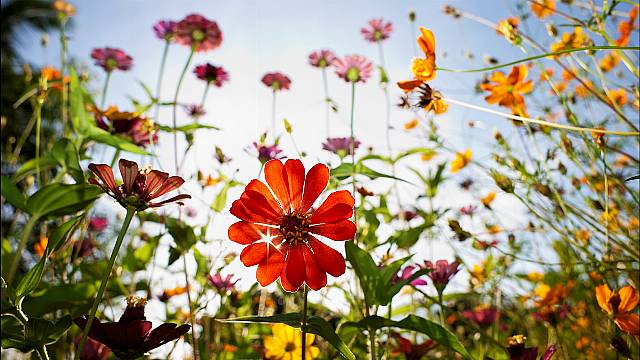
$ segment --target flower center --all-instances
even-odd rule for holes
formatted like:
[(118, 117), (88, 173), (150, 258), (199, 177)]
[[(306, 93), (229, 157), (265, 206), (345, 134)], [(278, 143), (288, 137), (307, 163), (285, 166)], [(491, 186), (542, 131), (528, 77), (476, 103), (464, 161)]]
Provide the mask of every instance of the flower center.
[(106, 67), (108, 70), (108, 71), (112, 70), (116, 68), (118, 64), (116, 60), (112, 58), (108, 58), (106, 61)]
[(195, 41), (200, 41), (204, 40), (205, 35), (204, 32), (198, 29), (194, 30), (193, 29), (191, 36), (192, 34), (192, 39)]
[(287, 342), (286, 346), (285, 347), (285, 352), (293, 352), (296, 348), (295, 343), (291, 342)]
[(346, 74), (347, 79), (351, 82), (356, 82), (359, 80), (360, 76), (360, 72), (358, 68), (352, 67), (350, 68), (349, 68)]
[(621, 302), (621, 298), (620, 298), (619, 294), (615, 294), (609, 299), (609, 303), (611, 306), (614, 314), (618, 313), (619, 306)]
[(286, 242), (288, 242), (293, 245), (294, 244), (305, 241), (309, 229), (306, 215), (298, 214), (294, 212), (294, 213), (283, 216), (280, 226), (280, 230)]

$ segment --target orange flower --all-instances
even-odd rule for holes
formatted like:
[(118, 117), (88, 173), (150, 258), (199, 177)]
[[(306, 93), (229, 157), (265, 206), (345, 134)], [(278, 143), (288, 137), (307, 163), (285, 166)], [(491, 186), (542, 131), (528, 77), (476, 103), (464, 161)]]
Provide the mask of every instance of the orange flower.
[(620, 168), (621, 168), (625, 167), (629, 165), (631, 161), (631, 159), (629, 156), (622, 154), (620, 155), (618, 155), (618, 156), (614, 162), (614, 166)]
[(633, 287), (628, 285), (623, 287), (617, 292), (612, 291), (607, 284), (602, 284), (595, 288), (597, 302), (601, 309), (614, 318), (615, 322), (622, 331), (629, 334), (640, 337), (640, 318), (638, 314), (632, 313), (638, 303), (638, 297), (637, 290)]
[(34, 250), (36, 254), (41, 258), (44, 254), (48, 244), (48, 237), (44, 236), (41, 236), (39, 240), (34, 246)]
[(624, 88), (618, 88), (620, 89), (610, 91), (610, 98), (618, 107), (622, 107), (627, 104), (628, 100), (628, 96)]
[(419, 123), (418, 119), (415, 118), (409, 121), (404, 124), (404, 129), (406, 130), (410, 130), (416, 128), (419, 124)]
[(525, 81), (529, 71), (525, 65), (513, 66), (509, 75), (507, 77), (502, 71), (497, 71), (492, 74), (487, 83), (481, 84), (481, 89), (492, 93), (484, 99), (490, 104), (498, 104), (505, 107), (510, 108), (512, 112), (522, 114), (526, 113), (525, 101), (523, 95), (533, 91), (533, 80)]
[(68, 17), (72, 16), (76, 13), (75, 7), (71, 4), (65, 1), (61, 0), (55, 0), (52, 5), (52, 8), (57, 12)]
[(533, 0), (530, 6), (531, 10), (534, 14), (534, 15), (540, 19), (544, 19), (544, 18), (553, 14), (555, 10), (555, 0)]
[(636, 25), (636, 21), (638, 14), (638, 6), (635, 6), (629, 13), (629, 17), (627, 21), (623, 21), (619, 23), (618, 27), (619, 37), (614, 43), (615, 45), (620, 46), (624, 46), (628, 45), (629, 39), (632, 32), (637, 29)]
[(608, 72), (610, 71), (617, 66), (621, 59), (619, 55), (615, 52), (609, 52), (604, 56), (600, 62), (600, 69), (604, 72)]
[(589, 90), (589, 89), (593, 89), (594, 87), (593, 83), (589, 80), (585, 80), (583, 84), (576, 86), (575, 91), (576, 95), (583, 98), (587, 97), (591, 94)]
[(576, 27), (572, 33), (563, 33), (561, 40), (551, 46), (551, 51), (554, 52), (567, 49), (580, 48), (588, 44), (590, 39), (583, 33), (583, 29), (580, 27)]
[(590, 237), (591, 235), (589, 231), (590, 230), (582, 229), (576, 232), (575, 236), (577, 240), (586, 245), (590, 244), (589, 243)]
[(485, 195), (487, 196), (481, 198), (481, 201), (485, 207), (490, 207), (490, 205), (494, 200), (496, 196), (496, 192), (492, 191)]
[(424, 54), (424, 58), (413, 58), (411, 69), (414, 76), (414, 80), (402, 81), (398, 82), (397, 85), (406, 92), (412, 91), (415, 88), (427, 81), (433, 80), (436, 76), (436, 67), (435, 60), (436, 56), (435, 51), (435, 38), (432, 31), (420, 26), (420, 36), (417, 38), (417, 42)]
[(472, 156), (471, 148), (464, 151), (466, 152), (456, 152), (454, 160), (451, 163), (451, 171), (452, 173), (456, 173), (460, 170), (465, 167), (470, 163)]
[(188, 287), (184, 286), (186, 287), (178, 287), (171, 289), (165, 289), (161, 295), (159, 297), (160, 300), (164, 302), (168, 301), (170, 298), (179, 295), (186, 293), (188, 291)]

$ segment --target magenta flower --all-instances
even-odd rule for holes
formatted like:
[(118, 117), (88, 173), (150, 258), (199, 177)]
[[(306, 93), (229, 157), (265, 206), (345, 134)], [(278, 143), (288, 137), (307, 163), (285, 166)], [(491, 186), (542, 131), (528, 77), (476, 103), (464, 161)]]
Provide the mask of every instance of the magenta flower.
[(279, 72), (274, 72), (265, 74), (260, 81), (268, 87), (272, 87), (273, 91), (285, 90), (289, 90), (291, 83), (290, 78), (284, 74)]
[[(127, 298), (127, 307), (118, 322), (101, 322), (97, 319), (92, 324), (88, 336), (92, 339), (107, 346), (116, 357), (123, 359), (137, 359), (147, 352), (177, 339), (190, 330), (190, 325), (185, 324), (178, 326), (173, 323), (165, 323), (152, 330), (152, 323), (145, 318), (144, 309), (147, 300), (131, 296)], [(87, 316), (73, 320), (83, 330), (87, 323)]]
[[(419, 270), (419, 268), (415, 266), (411, 265), (409, 265), (404, 268), (399, 275), (395, 275), (392, 279), (392, 283), (397, 283), (403, 280), (406, 280), (410, 278), (415, 272)], [(418, 278), (411, 281), (410, 284), (414, 286), (422, 286), (427, 285), (427, 282), (422, 279)]]
[(393, 30), (393, 26), (391, 22), (384, 22), (383, 18), (369, 20), (367, 27), (360, 28), (361, 33), (367, 41), (374, 42), (378, 42), (387, 39), (390, 35)]
[(360, 82), (365, 83), (371, 76), (373, 69), (372, 63), (364, 57), (360, 55), (348, 55), (342, 58), (337, 58), (333, 63), (336, 69), (336, 74), (347, 82), (351, 82), (355, 83)]
[(308, 58), (309, 60), (309, 64), (315, 67), (324, 68), (329, 66), (336, 60), (336, 56), (332, 51), (327, 49), (315, 51), (310, 54)]
[(173, 41), (175, 35), (177, 30), (177, 22), (173, 21), (165, 20), (159, 20), (153, 27), (153, 29), (157, 38), (164, 40), (167, 42)]
[(223, 278), (219, 272), (214, 275), (208, 275), (207, 278), (208, 282), (214, 287), (216, 288), (219, 293), (226, 293), (231, 290), (233, 290), (235, 285), (239, 280), (231, 281), (234, 275), (230, 274)]
[(435, 265), (430, 261), (425, 261), (425, 268), (433, 270), (428, 275), (432, 280), (435, 286), (439, 293), (441, 293), (451, 279), (459, 270), (458, 266), (459, 266), (458, 262), (453, 261), (450, 265), (447, 260), (437, 260)]
[(361, 143), (361, 142), (357, 140), (353, 141), (351, 137), (342, 137), (338, 138), (327, 138), (325, 142), (322, 145), (324, 150), (332, 152), (342, 158), (348, 155), (352, 155), (351, 147), (353, 142), (353, 149), (357, 149)]
[(206, 64), (199, 65), (194, 68), (194, 73), (198, 79), (203, 80), (210, 84), (212, 84), (217, 87), (222, 87), (223, 83), (229, 80), (229, 74), (220, 66), (216, 66), (207, 62)]
[(184, 105), (184, 109), (188, 116), (194, 119), (198, 119), (206, 114), (206, 111), (203, 107), (198, 104), (187, 104), (189, 105)]
[(91, 53), (91, 58), (95, 59), (95, 65), (102, 67), (106, 72), (110, 72), (116, 69), (123, 71), (129, 70), (132, 66), (132, 57), (127, 54), (122, 50), (117, 48), (106, 47), (104, 48), (94, 48)]
[(462, 312), (463, 317), (479, 326), (483, 327), (487, 327), (492, 325), (497, 319), (498, 315), (498, 311), (493, 307), (479, 307), (473, 310), (466, 310)]
[(213, 50), (220, 46), (222, 39), (222, 33), (217, 23), (197, 14), (191, 14), (182, 19), (177, 25), (175, 39), (177, 43), (191, 47), (193, 51), (199, 52)]
[(257, 153), (257, 156), (262, 165), (271, 160), (285, 158), (281, 155), (282, 151), (276, 144), (269, 146), (265, 144), (261, 143), (253, 142), (253, 146)]
[(92, 231), (97, 232), (101, 232), (105, 230), (108, 225), (108, 222), (106, 217), (98, 216), (94, 216), (90, 218), (89, 223), (89, 230)]
[(461, 212), (460, 213), (464, 215), (471, 216), (474, 214), (477, 209), (477, 206), (473, 205), (468, 205), (461, 207), (459, 211)]

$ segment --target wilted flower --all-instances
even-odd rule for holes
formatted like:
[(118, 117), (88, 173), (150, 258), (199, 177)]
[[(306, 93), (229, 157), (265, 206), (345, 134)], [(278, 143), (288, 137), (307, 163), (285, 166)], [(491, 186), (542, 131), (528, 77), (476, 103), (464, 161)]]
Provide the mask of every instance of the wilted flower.
[(217, 23), (197, 14), (190, 14), (180, 21), (178, 21), (175, 38), (177, 43), (191, 47), (192, 50), (197, 52), (213, 50), (220, 46), (222, 39), (222, 33)]
[(92, 110), (96, 119), (97, 126), (102, 129), (108, 131), (113, 134), (123, 135), (130, 138), (131, 142), (139, 146), (145, 147), (151, 143), (157, 143), (158, 137), (156, 126), (153, 120), (143, 116), (136, 112), (121, 112), (116, 106), (110, 106), (107, 110), (102, 111), (93, 106)]
[(437, 347), (438, 343), (430, 339), (423, 342), (419, 344), (413, 344), (410, 340), (403, 337), (400, 334), (395, 333), (391, 334), (398, 344), (391, 350), (391, 354), (396, 356), (402, 354), (406, 360), (419, 360), (423, 358), (429, 351)]
[(203, 106), (201, 106), (198, 104), (189, 104), (184, 106), (184, 109), (188, 116), (194, 119), (198, 119), (206, 114), (206, 111)]
[[(522, 335), (515, 335), (506, 339), (506, 343), (507, 353), (508, 351), (511, 360), (537, 360), (538, 352), (537, 348), (525, 348), (526, 337)], [(552, 345), (547, 348), (545, 352), (539, 360), (547, 360), (551, 359), (557, 350), (555, 345)]]
[(198, 79), (206, 81), (208, 84), (212, 84), (217, 87), (222, 87), (223, 84), (229, 80), (229, 74), (225, 71), (223, 67), (214, 65), (209, 63), (204, 63), (206, 64), (199, 65), (194, 68), (194, 73)]
[(331, 152), (337, 155), (341, 158), (343, 158), (348, 155), (352, 155), (352, 149), (357, 149), (361, 143), (360, 141), (352, 139), (351, 137), (342, 137), (340, 138), (327, 138), (325, 142), (322, 145), (323, 149)]
[(474, 323), (479, 326), (483, 327), (487, 327), (492, 325), (497, 319), (498, 315), (498, 310), (491, 306), (482, 305), (472, 310), (466, 310), (462, 312), (463, 317)]
[[(101, 322), (97, 319), (93, 322), (88, 337), (107, 346), (115, 356), (121, 359), (135, 359), (147, 352), (177, 339), (190, 330), (190, 325), (185, 324), (178, 326), (173, 323), (165, 323), (152, 330), (152, 323), (145, 318), (144, 309), (147, 300), (130, 295), (127, 299), (127, 307), (118, 322)], [(87, 316), (73, 320), (83, 330), (87, 323)]]
[(214, 275), (208, 274), (207, 279), (210, 284), (215, 287), (218, 292), (223, 293), (233, 290), (235, 285), (239, 280), (232, 281), (234, 274), (229, 274), (223, 278), (219, 272)]
[(122, 50), (117, 48), (106, 47), (104, 48), (94, 48), (91, 53), (91, 57), (95, 60), (95, 65), (102, 67), (106, 72), (110, 72), (116, 69), (124, 71), (129, 70), (132, 66), (132, 57), (127, 54)]
[(332, 51), (327, 49), (315, 51), (310, 54), (308, 58), (309, 64), (315, 67), (324, 68), (328, 67), (335, 61), (336, 57)]
[(261, 143), (253, 142), (254, 149), (257, 151), (257, 156), (259, 161), (263, 164), (271, 160), (284, 158), (284, 155), (281, 154), (283, 151), (279, 148), (277, 144), (272, 145), (268, 145)]
[(338, 76), (347, 82), (351, 82), (355, 83), (360, 82), (365, 83), (371, 76), (373, 69), (372, 63), (364, 57), (360, 55), (348, 55), (342, 58), (337, 58), (333, 63), (336, 69), (335, 71)]
[(323, 164), (314, 165), (305, 176), (305, 168), (300, 160), (287, 160), (284, 166), (280, 160), (273, 160), (266, 163), (264, 168), (265, 176), (268, 186), (256, 179), (249, 182), (240, 198), (232, 203), (230, 213), (242, 220), (231, 225), (228, 231), (230, 240), (246, 246), (239, 257), (244, 265), (248, 267), (258, 265), (256, 276), (259, 283), (263, 286), (267, 286), (279, 278), (282, 286), (286, 291), (294, 292), (305, 283), (313, 290), (318, 290), (326, 285), (327, 273), (335, 277), (342, 275), (347, 267), (341, 254), (317, 239), (313, 234), (338, 241), (351, 240), (355, 236), (356, 226), (350, 219), (353, 213), (354, 199), (350, 191), (342, 190), (331, 193), (319, 207), (311, 208), (327, 186), (329, 179), (329, 168)]
[[(142, 211), (150, 207), (159, 207), (178, 200), (191, 198), (191, 196), (186, 194), (181, 194), (157, 203), (150, 201), (178, 188), (184, 183), (184, 179), (178, 176), (173, 176), (169, 177), (167, 173), (156, 170), (151, 170), (147, 169), (139, 170), (137, 163), (120, 158), (119, 167), (123, 181), (123, 185), (117, 186), (112, 169), (109, 165), (89, 163), (89, 168), (100, 180), (99, 182), (94, 178), (89, 179), (89, 183), (100, 186), (108, 195), (116, 199), (124, 208), (133, 207), (138, 211)], [(183, 205), (179, 201), (178, 204)]]
[(99, 232), (101, 232), (105, 230), (108, 225), (108, 221), (106, 217), (100, 216), (94, 216), (90, 218), (88, 226), (90, 231)]
[(393, 30), (393, 26), (391, 22), (384, 22), (384, 18), (370, 19), (367, 27), (361, 28), (360, 33), (364, 36), (365, 40), (372, 42), (378, 42), (387, 39), (390, 35)]
[(175, 35), (177, 30), (177, 22), (168, 20), (159, 20), (153, 27), (154, 32), (157, 38), (165, 40), (167, 42), (173, 41)]
[(291, 81), (288, 76), (282, 73), (278, 72), (266, 73), (262, 78), (261, 82), (268, 87), (272, 87), (273, 91), (288, 90), (290, 89)]
[(425, 261), (425, 268), (432, 270), (428, 275), (432, 280), (437, 290), (441, 293), (454, 275), (459, 271), (459, 264), (455, 261), (449, 264), (447, 260), (437, 260), (435, 265), (430, 261)]
[[(272, 326), (272, 330), (273, 336), (268, 336), (264, 338), (265, 355), (267, 359), (279, 360), (302, 359), (302, 331), (281, 323), (279, 323)], [(320, 354), (320, 349), (312, 345), (315, 338), (313, 334), (306, 333), (306, 342), (305, 357), (308, 359), (316, 359)]]
[(433, 89), (426, 83), (422, 83), (408, 91), (417, 95), (417, 100), (410, 104), (410, 106), (421, 108), (428, 112), (431, 111), (436, 114), (440, 114), (446, 112), (449, 106), (446, 104), (442, 95), (439, 91)]

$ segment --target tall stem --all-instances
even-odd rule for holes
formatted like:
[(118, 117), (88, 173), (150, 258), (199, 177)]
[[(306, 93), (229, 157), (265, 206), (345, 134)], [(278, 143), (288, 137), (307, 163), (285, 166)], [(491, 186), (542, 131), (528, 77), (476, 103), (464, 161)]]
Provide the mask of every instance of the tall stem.
[(179, 167), (177, 145), (177, 134), (176, 130), (177, 124), (177, 103), (179, 92), (187, 70), (190, 64), (195, 51), (195, 46), (190, 52), (190, 53), (178, 81), (173, 101), (173, 115), (172, 122), (174, 142), (174, 159), (175, 171), (176, 175), (179, 175)]
[(61, 66), (60, 64), (61, 84), (62, 88), (61, 105), (61, 116), (63, 127), (63, 133), (67, 135), (67, 129), (68, 115), (67, 108), (68, 98), (67, 85), (64, 78), (66, 71), (66, 63), (67, 41), (65, 31), (66, 20), (60, 20), (60, 41), (61, 47), (60, 54), (60, 58)]
[[(375, 334), (375, 330), (373, 327), (369, 327), (368, 330), (369, 336), (370, 356), (370, 360), (376, 360), (376, 350), (375, 341), (376, 343)], [(367, 318), (371, 316), (368, 302), (365, 299), (365, 315)]]
[[(106, 98), (107, 93), (111, 75), (111, 71), (108, 71), (106, 76), (102, 92), (100, 107), (100, 110), (103, 110), (105, 106)], [(112, 126), (110, 123), (110, 127)]]
[(93, 304), (79, 343), (75, 353), (75, 360), (79, 360), (81, 351), (84, 347), (89, 331), (95, 318), (98, 307), (101, 302), (117, 256), (132, 219), (136, 211), (134, 207), (128, 207), (127, 210), (124, 221), (113, 249), (106, 269), (100, 284), (100, 286)]
[(160, 100), (162, 85), (164, 71), (169, 48), (170, 42), (166, 41), (164, 47), (159, 70), (156, 88), (155, 96), (156, 102), (154, 115), (153, 120), (157, 122), (158, 120), (160, 108)]
[(193, 356), (194, 360), (198, 360), (198, 344), (196, 335), (195, 330), (195, 317), (193, 311), (191, 294), (190, 289), (190, 285), (187, 266), (187, 262), (186, 257), (187, 253), (186, 252), (182, 255), (183, 261), (184, 272), (185, 280), (185, 285), (187, 289), (186, 293), (187, 293), (188, 302), (189, 310), (189, 315), (191, 327), (191, 335), (193, 352)]
[(6, 281), (7, 284), (12, 284), (13, 279), (17, 270), (23, 252), (25, 248), (30, 235), (37, 220), (37, 217), (31, 217), (24, 227), (20, 241), (9, 270)]
[(36, 162), (36, 177), (38, 188), (39, 188), (41, 184), (40, 167), (40, 154), (41, 132), (42, 110), (43, 102), (39, 97), (36, 103), (35, 113), (36, 117), (36, 142), (35, 146), (36, 156), (35, 158)]
[(207, 95), (209, 90), (210, 84), (211, 83), (207, 82), (204, 89), (200, 104), (200, 107), (203, 107), (206, 101)]
[(303, 287), (303, 306), (302, 331), (302, 340), (301, 344), (302, 348), (302, 360), (306, 360), (306, 345), (307, 323), (307, 312), (308, 304), (307, 299), (308, 291), (306, 283)]
[(356, 191), (355, 172), (356, 174), (355, 163), (355, 147), (354, 124), (354, 120), (355, 98), (355, 87), (356, 83), (352, 81), (351, 92), (351, 102), (350, 125), (350, 150), (351, 154), (352, 174), (351, 173), (352, 181), (352, 187), (353, 195), (355, 196)]
[(442, 327), (446, 327), (445, 322), (444, 312), (445, 308), (443, 302), (443, 295), (441, 290), (438, 290), (438, 298), (440, 309), (439, 320), (440, 318), (440, 324)]
[(331, 107), (330, 101), (331, 101), (329, 96), (328, 89), (328, 83), (327, 78), (326, 67), (323, 67), (322, 70), (323, 87), (324, 91), (325, 103), (325, 117), (326, 133), (326, 137), (329, 138), (330, 136), (330, 105)]
[(274, 88), (273, 92), (272, 101), (272, 124), (271, 129), (274, 142), (275, 142), (276, 138), (276, 91)]

